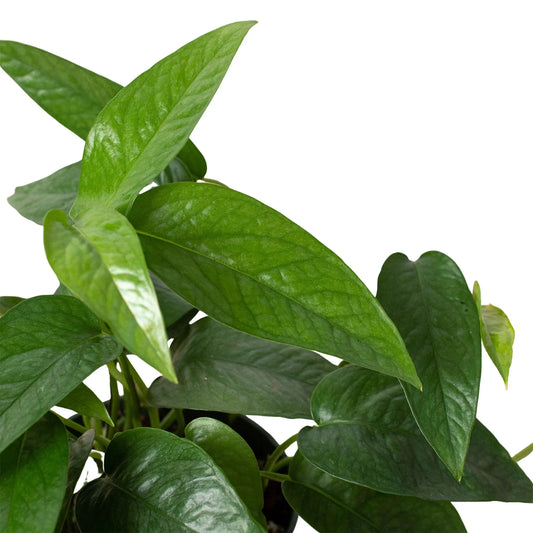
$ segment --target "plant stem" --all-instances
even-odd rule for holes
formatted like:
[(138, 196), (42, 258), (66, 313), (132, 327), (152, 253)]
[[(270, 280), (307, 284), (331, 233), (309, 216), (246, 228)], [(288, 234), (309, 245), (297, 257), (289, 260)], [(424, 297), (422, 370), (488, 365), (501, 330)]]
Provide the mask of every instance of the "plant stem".
[[(80, 433), (84, 433), (92, 428), (87, 427), (77, 423), (69, 419), (65, 418), (55, 413), (65, 426), (66, 426)], [(110, 440), (102, 436), (95, 433), (94, 440), (104, 447), (104, 449), (110, 444)]]
[(120, 396), (117, 381), (115, 377), (109, 373), (110, 392), (111, 400), (111, 411), (110, 415), (113, 422), (116, 426), (108, 426), (108, 437), (110, 438), (114, 435), (117, 430), (117, 422), (120, 404)]
[(149, 405), (148, 399), (148, 389), (146, 385), (134, 367), (128, 359), (127, 362), (130, 374), (136, 387), (138, 397), (140, 402), (147, 410), (150, 421), (150, 426), (157, 428), (160, 426), (159, 410), (155, 407)]
[(130, 372), (130, 367), (125, 353), (124, 352), (118, 357), (122, 373), (126, 380), (129, 390), (124, 389), (124, 396), (126, 403), (126, 426), (141, 427), (140, 403), (135, 384), (132, 376)]
[(528, 456), (532, 451), (533, 453), (533, 443), (531, 443), (522, 450), (512, 457), (512, 459), (516, 462), (517, 462), (523, 459)]
[(261, 477), (265, 479), (263, 480), (268, 482), (270, 480), (280, 482), (286, 481), (291, 479), (289, 475), (276, 473), (276, 472), (269, 471), (265, 471), (261, 470), (260, 473)]
[(271, 472), (277, 472), (285, 467), (289, 465), (292, 460), (292, 457), (286, 457), (282, 459), (281, 459), (275, 463), (272, 468)]
[(264, 466), (263, 471), (272, 471), (275, 464), (283, 454), (288, 447), (293, 444), (297, 440), (298, 434), (296, 434), (290, 437), (276, 448), (269, 457)]

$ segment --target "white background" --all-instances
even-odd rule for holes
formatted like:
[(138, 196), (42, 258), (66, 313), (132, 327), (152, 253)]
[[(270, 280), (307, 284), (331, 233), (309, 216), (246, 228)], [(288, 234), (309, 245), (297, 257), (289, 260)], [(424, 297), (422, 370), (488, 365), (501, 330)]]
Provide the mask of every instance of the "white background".
[[(232, 21), (252, 19), (260, 21), (249, 33), (217, 95), (192, 136), (208, 161), (208, 176), (264, 201), (304, 227), (342, 257), (374, 292), (380, 267), (388, 255), (400, 250), (413, 259), (431, 248), (447, 253), (459, 264), (470, 287), (477, 278), (481, 285), (483, 302), (501, 306), (514, 323), (517, 335), (508, 391), (485, 355), (478, 415), (512, 455), (533, 440), (533, 361), (529, 339), (532, 321), (530, 180), (532, 175), (533, 117), (533, 5), (529, 2), (500, 1), (392, 2), (235, 1), (153, 2), (138, 1), (36, 2), (23, 0), (1, 3), (0, 38), (20, 41), (43, 48), (125, 84), (165, 55), (203, 33)], [(0, 294), (26, 296), (53, 292), (57, 283), (43, 255), (41, 227), (22, 218), (4, 201), (15, 187), (45, 176), (81, 157), (83, 143), (39, 109), (4, 73), (0, 72), (0, 239), (1, 261)], [(457, 505), (469, 532), (533, 532), (533, 506), (524, 504), (477, 503)], [(280, 440), (299, 429), (268, 418), (268, 427)], [(520, 464), (533, 477), (533, 457)], [(106, 383), (93, 378), (105, 396)], [(296, 531), (311, 531), (302, 521)]]

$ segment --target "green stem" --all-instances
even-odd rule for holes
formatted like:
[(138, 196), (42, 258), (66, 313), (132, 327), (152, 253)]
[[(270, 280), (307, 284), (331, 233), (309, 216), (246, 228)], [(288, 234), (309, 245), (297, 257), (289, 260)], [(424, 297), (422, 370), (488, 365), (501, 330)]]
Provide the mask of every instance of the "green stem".
[(159, 428), (160, 424), (159, 412), (158, 408), (151, 406), (148, 401), (148, 388), (134, 367), (129, 360), (127, 361), (128, 365), (129, 371), (137, 390), (137, 394), (140, 402), (146, 409), (148, 413), (149, 418), (151, 427)]
[(116, 362), (114, 361), (107, 364), (107, 367), (110, 375), (126, 389), (128, 388), (128, 385), (124, 377), (121, 373), (116, 367)]
[(517, 462), (523, 459), (533, 452), (533, 442), (526, 447), (511, 458), (515, 461), (516, 462)]
[(276, 462), (277, 463), (273, 466), (271, 471), (276, 472), (277, 472), (285, 467), (289, 465), (292, 460), (292, 457), (286, 457), (282, 459)]
[(118, 357), (122, 373), (126, 380), (129, 390), (124, 389), (124, 396), (126, 403), (126, 425), (133, 427), (142, 427), (140, 411), (140, 403), (134, 380), (130, 372), (130, 367), (125, 353), (123, 353)]
[[(84, 433), (92, 428), (84, 426), (62, 416), (55, 413), (65, 426), (66, 426), (80, 433)], [(110, 444), (110, 440), (106, 438), (101, 435), (95, 434), (94, 440), (100, 444), (105, 448)]]
[(272, 471), (275, 464), (280, 458), (288, 447), (297, 441), (298, 433), (290, 437), (276, 448), (269, 457), (265, 464), (263, 471)]
[(289, 475), (281, 474), (275, 472), (269, 471), (260, 471), (260, 472), (261, 477), (265, 479), (264, 480), (268, 482), (270, 480), (280, 482), (287, 481), (291, 479)]
[(110, 415), (113, 422), (116, 426), (108, 426), (108, 437), (110, 438), (114, 435), (117, 430), (117, 424), (118, 416), (120, 405), (120, 396), (118, 388), (118, 383), (114, 376), (110, 372), (109, 377), (110, 388), (111, 404), (111, 411)]

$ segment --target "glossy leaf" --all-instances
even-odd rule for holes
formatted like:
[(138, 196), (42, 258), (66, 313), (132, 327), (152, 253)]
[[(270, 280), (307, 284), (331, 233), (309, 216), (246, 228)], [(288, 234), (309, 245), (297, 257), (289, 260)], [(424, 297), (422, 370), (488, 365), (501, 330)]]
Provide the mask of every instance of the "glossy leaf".
[(78, 218), (82, 212), (94, 205), (106, 205), (124, 212), (128, 210), (136, 195), (164, 169), (183, 147), (219, 86), (241, 42), (254, 22), (240, 22), (227, 25), (198, 38), (162, 60), (140, 76), (124, 89), (102, 110), (88, 136), (84, 152), (78, 197), (71, 212), (74, 219)]
[(447, 256), (438, 252), (427, 252), (413, 263), (404, 254), (395, 254), (388, 258), (383, 266), (379, 277), (377, 297), (400, 331), (423, 385), (423, 392), (417, 391), (408, 385), (404, 387), (412, 412), (423, 434), (456, 478), (460, 480), (476, 413), (481, 373), (481, 346), (477, 310), (469, 289), (458, 266)]
[(0, 454), (0, 531), (7, 533), (33, 532), (46, 533), (53, 532), (59, 515), (67, 481), (68, 453), (67, 435), (61, 422), (52, 414), (48, 414), (33, 425), (29, 430)]
[(120, 354), (121, 348), (113, 338), (102, 333), (99, 320), (77, 299), (67, 296), (39, 296), (23, 301), (6, 313), (0, 320), (0, 388), (2, 392), (0, 400), (0, 451), (12, 442), (45, 414), (47, 410), (58, 403), (84, 379), (100, 366), (114, 359)]
[(104, 404), (92, 390), (87, 387), (84, 383), (81, 383), (60, 401), (57, 404), (57, 406), (71, 410), (83, 416), (98, 418), (112, 426), (114, 425), (112, 420)]
[(78, 521), (84, 533), (101, 533), (123, 531), (155, 531), (159, 532), (188, 531), (233, 531), (256, 532), (265, 531), (251, 516), (247, 508), (210, 457), (198, 446), (191, 442), (159, 429), (149, 428), (137, 428), (118, 435), (110, 442), (105, 455), (105, 475), (85, 486), (79, 493), (76, 508)]
[(150, 274), (150, 278), (153, 284), (154, 288), (164, 321), (166, 327), (170, 326), (190, 312), (194, 309), (191, 305), (180, 297), (158, 278), (152, 274)]
[(224, 187), (197, 183), (178, 183), (155, 188), (141, 195), (132, 208), (130, 219), (139, 234), (149, 268), (170, 287), (193, 305), (218, 321), (255, 336), (302, 347), (345, 358), (350, 361), (403, 379), (419, 386), (413, 364), (395, 327), (376, 300), (360, 280), (337, 256), (309, 234), (276, 211), (245, 195)]
[(475, 281), (474, 290), (474, 297), (477, 306), (480, 319), (481, 334), (484, 347), (503, 379), (507, 388), (510, 367), (512, 362), (513, 346), (515, 335), (514, 329), (510, 321), (504, 312), (499, 308), (492, 305), (481, 305), (481, 296), (479, 284)]
[(0, 297), (0, 317), (2, 316), (9, 310), (16, 305), (24, 300), (23, 298), (11, 296), (2, 296), (4, 297)]
[(173, 384), (162, 378), (155, 381), (150, 388), (149, 394), (150, 404), (165, 407), (174, 407), (293, 418), (309, 418), (311, 393), (322, 377), (334, 370), (335, 366), (314, 352), (257, 338), (235, 330), (207, 317), (194, 323), (174, 341), (171, 350), (179, 384)]
[(424, 438), (411, 414), (399, 383), (389, 377), (349, 365), (326, 376), (315, 390), (312, 399), (312, 413), (319, 427), (301, 429), (298, 440), (299, 450), (315, 466), (336, 477), (382, 492), (434, 500), (483, 501), (491, 500), (533, 502), (533, 484), (488, 430), (479, 421), (475, 422), (462, 480), (457, 482)]
[(283, 493), (290, 504), (300, 516), (316, 529), (323, 532), (350, 533), (356, 531), (360, 533), (392, 532), (423, 533), (434, 531), (441, 533), (467, 533), (457, 512), (449, 502), (438, 502), (409, 497), (384, 494), (331, 476), (315, 467), (298, 452), (291, 462), (290, 471), (291, 481), (283, 482)]
[(35, 47), (12, 41), (0, 41), (0, 65), (31, 98), (48, 113), (66, 127), (82, 138), (85, 139), (99, 112), (116, 93), (120, 90), (121, 86), (106, 78), (55, 55)]
[(247, 506), (254, 518), (266, 528), (266, 521), (262, 512), (263, 504), (263, 489), (256, 457), (246, 441), (237, 433), (227, 425), (213, 418), (201, 417), (190, 422), (185, 429), (185, 437), (201, 447), (214, 461), (217, 466), (222, 470), (241, 499)]
[(55, 531), (55, 533), (61, 533), (63, 530), (63, 524), (67, 518), (74, 491), (93, 446), (95, 431), (92, 429), (84, 433), (77, 439), (69, 439), (68, 444), (69, 448), (68, 463), (67, 485)]
[(48, 213), (44, 226), (44, 242), (48, 260), (59, 279), (74, 295), (80, 299), (98, 316), (109, 325), (115, 337), (130, 351), (136, 354), (171, 380), (176, 381), (168, 348), (166, 333), (154, 290), (135, 231), (124, 217), (114, 210), (106, 208), (94, 208), (79, 219), (76, 225), (70, 225), (64, 212), (55, 210)]
[(195, 181), (204, 177), (207, 171), (207, 167), (206, 162), (203, 156), (196, 146), (189, 139), (178, 154), (160, 174), (154, 181), (160, 185), (184, 181)]
[(80, 174), (81, 170), (81, 162), (77, 162), (61, 169), (49, 176), (40, 180), (16, 188), (14, 194), (7, 199), (10, 205), (18, 211), (22, 216), (42, 225), (46, 214), (49, 210), (56, 209), (60, 209), (68, 212), (73, 204), (77, 194)]

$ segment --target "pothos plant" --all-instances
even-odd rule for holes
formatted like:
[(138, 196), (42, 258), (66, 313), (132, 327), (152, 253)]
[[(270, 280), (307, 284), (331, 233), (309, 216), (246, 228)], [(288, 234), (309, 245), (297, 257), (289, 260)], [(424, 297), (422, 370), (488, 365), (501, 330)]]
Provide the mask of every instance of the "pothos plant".
[[(60, 283), (57, 293), (24, 299), (6, 296), (0, 299), (0, 530), (9, 532), (106, 531), (265, 531), (269, 526), (262, 512), (264, 487), (281, 482), (285, 499), (301, 517), (319, 531), (464, 531), (464, 526), (451, 501), (533, 501), (533, 484), (491, 433), (476, 418), (483, 344), (506, 381), (515, 333), (500, 309), (481, 305), (479, 287), (471, 293), (458, 266), (442, 252), (428, 252), (414, 262), (398, 252), (387, 259), (380, 273), (376, 298), (341, 259), (296, 224), (255, 199), (207, 178), (205, 160), (189, 137), (217, 89), (252, 22), (238, 22), (217, 29), (178, 49), (125, 87), (47, 52), (18, 42), (0, 41), (0, 65), (32, 99), (62, 124), (86, 141), (83, 158), (43, 179), (17, 188), (9, 203), (24, 216), (43, 226), (46, 256)], [(206, 415), (185, 425), (183, 409), (310, 419), (310, 424), (278, 447), (260, 469), (248, 444), (228, 425)], [(111, 401), (104, 405), (82, 381), (102, 365), (108, 369)], [(90, 456), (100, 463), (101, 475), (74, 493), (83, 465)], [(149, 388), (131, 362), (134, 353), (162, 374)], [(78, 419), (66, 419), (53, 411), (57, 405), (79, 412)], [(293, 458), (282, 454), (295, 441), (298, 447)], [(337, 366), (320, 354), (337, 356)], [(206, 316), (192, 321), (198, 309)]]

